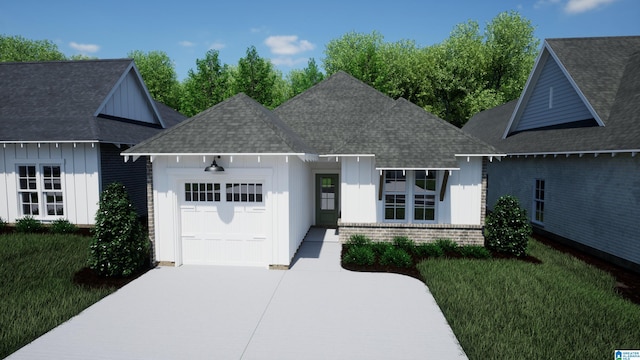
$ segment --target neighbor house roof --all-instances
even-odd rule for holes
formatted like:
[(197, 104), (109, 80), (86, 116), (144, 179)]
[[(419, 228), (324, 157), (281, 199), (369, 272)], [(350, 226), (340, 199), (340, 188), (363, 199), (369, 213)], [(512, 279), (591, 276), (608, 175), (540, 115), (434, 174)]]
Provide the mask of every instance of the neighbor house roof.
[[(151, 100), (131, 59), (107, 60), (55, 61), (46, 62), (0, 63), (0, 125), (0, 142), (92, 141), (135, 144), (155, 134), (163, 128), (162, 116), (166, 115), (170, 123), (178, 121), (182, 116), (175, 111), (164, 108), (160, 113), (156, 104)], [(132, 71), (134, 80), (139, 82), (140, 96), (146, 99), (147, 105), (156, 114), (158, 121), (154, 124), (136, 121), (138, 119), (124, 119), (100, 116), (99, 111), (110, 98), (117, 87)]]
[[(474, 115), (462, 129), (467, 132), (491, 144), (501, 151), (511, 154), (532, 154), (633, 151), (640, 149), (640, 36), (618, 37), (547, 39), (527, 84), (520, 99)], [(590, 109), (599, 126), (577, 127), (540, 128), (517, 132), (511, 130), (520, 113), (527, 103), (527, 94), (532, 91), (536, 84), (534, 75), (543, 65), (540, 59), (545, 57), (556, 62), (581, 96), (586, 107)]]
[(259, 104), (242, 93), (210, 108), (173, 128), (123, 152), (124, 155), (203, 154), (284, 154), (291, 153), (316, 156), (375, 155), (377, 168), (390, 168), (453, 169), (458, 167), (454, 155), (500, 155), (493, 147), (466, 134), (457, 128), (403, 99), (394, 100), (347, 74), (343, 72), (338, 72), (272, 111)]

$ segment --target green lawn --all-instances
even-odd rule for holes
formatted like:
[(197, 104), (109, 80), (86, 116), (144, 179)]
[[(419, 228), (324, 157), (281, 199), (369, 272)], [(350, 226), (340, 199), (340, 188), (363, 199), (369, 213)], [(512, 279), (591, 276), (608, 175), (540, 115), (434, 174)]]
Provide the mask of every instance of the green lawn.
[(489, 260), (435, 259), (423, 261), (418, 267), (434, 297), (445, 315), (460, 343), (470, 359), (608, 359), (614, 357), (614, 349), (640, 349), (640, 307), (618, 296), (614, 291), (615, 280), (607, 273), (531, 239), (528, 252), (542, 261), (542, 265), (513, 260)]
[(86, 265), (90, 238), (72, 235), (45, 235), (5, 234), (0, 236), (0, 310), (0, 359), (5, 357), (56, 326), (69, 319), (100, 299), (114, 291), (113, 289), (90, 290), (73, 284), (72, 279), (75, 273)]

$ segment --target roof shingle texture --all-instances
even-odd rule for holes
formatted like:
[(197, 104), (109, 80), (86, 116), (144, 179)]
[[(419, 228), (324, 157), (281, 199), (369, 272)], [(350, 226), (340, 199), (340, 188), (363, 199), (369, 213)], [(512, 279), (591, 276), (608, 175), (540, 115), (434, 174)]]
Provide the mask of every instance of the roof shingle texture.
[(501, 151), (514, 154), (521, 153), (552, 153), (632, 150), (640, 148), (640, 36), (618, 37), (551, 39), (546, 41), (590, 104), (603, 121), (605, 126), (576, 128), (529, 130), (510, 135), (505, 140), (502, 137), (517, 103), (515, 101), (475, 114), (463, 128), (463, 130), (489, 143)]

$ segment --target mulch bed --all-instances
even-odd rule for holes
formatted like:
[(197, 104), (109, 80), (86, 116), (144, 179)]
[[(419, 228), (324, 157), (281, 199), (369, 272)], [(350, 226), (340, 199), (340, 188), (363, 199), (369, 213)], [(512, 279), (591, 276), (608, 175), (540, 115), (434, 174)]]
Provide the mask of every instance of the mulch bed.
[(83, 268), (74, 274), (73, 281), (75, 284), (92, 288), (120, 288), (139, 277), (151, 269), (146, 265), (142, 270), (128, 277), (107, 277), (101, 276), (91, 269), (87, 267)]
[[(536, 234), (534, 238), (544, 244), (557, 250), (571, 255), (591, 265), (608, 272), (616, 279), (616, 290), (622, 297), (631, 301), (636, 304), (640, 305), (640, 274), (634, 272), (608, 262), (569, 246), (558, 243)], [(423, 281), (420, 273), (415, 266), (408, 268), (376, 265), (372, 266), (361, 266), (350, 264), (342, 264), (342, 267), (348, 270), (366, 272), (380, 272), (395, 273), (410, 276)], [(492, 258), (498, 258), (513, 259), (538, 264), (542, 263), (542, 261), (532, 256), (518, 257), (496, 253), (492, 253)], [(450, 257), (459, 257), (459, 254), (446, 254)], [(415, 264), (421, 259), (414, 259)], [(345, 251), (345, 245), (342, 250)]]

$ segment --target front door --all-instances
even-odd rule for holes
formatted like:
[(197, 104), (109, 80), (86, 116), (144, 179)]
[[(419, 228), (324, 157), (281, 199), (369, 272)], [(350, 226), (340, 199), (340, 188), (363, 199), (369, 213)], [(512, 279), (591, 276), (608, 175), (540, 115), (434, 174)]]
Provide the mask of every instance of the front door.
[(339, 205), (338, 192), (339, 183), (337, 174), (316, 174), (316, 225), (321, 226), (329, 226), (333, 227), (337, 226), (337, 222), (339, 214)]

